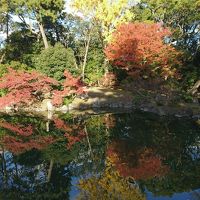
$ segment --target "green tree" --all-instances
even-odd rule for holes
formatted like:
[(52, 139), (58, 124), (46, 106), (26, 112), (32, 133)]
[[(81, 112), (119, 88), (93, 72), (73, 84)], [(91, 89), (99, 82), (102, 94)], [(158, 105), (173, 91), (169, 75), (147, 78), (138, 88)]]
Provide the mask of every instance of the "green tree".
[(22, 17), (24, 20), (24, 16), (27, 16), (33, 20), (36, 20), (37, 23), (43, 40), (45, 48), (48, 48), (48, 43), (44, 27), (44, 19), (45, 17), (49, 17), (53, 20), (51, 21), (55, 21), (57, 17), (57, 14), (63, 10), (64, 8), (64, 1), (62, 0), (45, 0), (47, 1), (39, 0), (12, 0), (14, 1), (16, 6), (17, 6), (16, 13)]
[(77, 66), (76, 65), (76, 61), (75, 59), (73, 50), (71, 48), (67, 48), (67, 49), (62, 45), (59, 43), (57, 43), (54, 47), (50, 46), (48, 49), (44, 49), (39, 55), (34, 58), (34, 65), (37, 70), (45, 74), (58, 80), (62, 80), (64, 77), (63, 78), (63, 73), (65, 69), (69, 70), (72, 74), (77, 74), (78, 72), (79, 71)]
[(198, 4), (197, 0), (143, 0), (132, 9), (136, 16), (136, 20), (143, 21), (148, 21), (161, 22), (166, 26), (171, 27), (174, 32), (173, 34), (172, 41), (177, 46), (184, 49), (186, 48), (193, 53), (196, 53), (198, 48), (198, 42), (200, 38), (199, 22), (200, 16), (200, 8)]
[(31, 32), (27, 29), (23, 29), (23, 28), (20, 30), (21, 29), (13, 31), (8, 37), (9, 42), (6, 43), (4, 47), (5, 55), (5, 62), (8, 63), (12, 62), (13, 61), (17, 61), (24, 64), (31, 66), (32, 66), (32, 57), (34, 54), (38, 54), (41, 50), (42, 46), (42, 44), (37, 41), (37, 36)]

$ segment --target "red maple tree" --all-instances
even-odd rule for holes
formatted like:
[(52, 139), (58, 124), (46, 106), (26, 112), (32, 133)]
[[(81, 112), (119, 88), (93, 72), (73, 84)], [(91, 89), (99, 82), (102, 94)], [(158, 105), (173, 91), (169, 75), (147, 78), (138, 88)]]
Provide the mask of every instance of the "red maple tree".
[(6, 90), (6, 95), (0, 97), (0, 108), (2, 108), (6, 106), (22, 104), (30, 104), (41, 99), (44, 94), (52, 90), (52, 85), (58, 85), (57, 81), (51, 78), (45, 76), (35, 71), (29, 72), (21, 71), (17, 71), (11, 68), (9, 68), (7, 74), (0, 79), (0, 89), (2, 89)]
[(114, 65), (118, 67), (126, 70), (131, 76), (152, 75), (158, 74), (166, 79), (169, 77), (176, 77), (178, 76), (176, 68), (182, 63), (178, 60), (181, 53), (169, 44), (164, 44), (164, 39), (171, 34), (167, 28), (163, 28), (160, 24), (131, 23), (128, 24), (123, 24), (117, 28), (117, 29), (113, 34), (113, 38), (111, 42), (107, 46), (105, 49), (105, 53), (107, 57)]
[(84, 88), (84, 84), (81, 82), (80, 77), (74, 78), (71, 73), (66, 70), (65, 69), (64, 75), (66, 79), (65, 80), (62, 85), (63, 89), (64, 90), (55, 90), (54, 93), (53, 97), (53, 101), (52, 101), (54, 105), (58, 105), (62, 104), (63, 100), (63, 98), (69, 96), (73, 96), (81, 94), (85, 92)]
[[(16, 105), (16, 106), (26, 104), (30, 105), (35, 102), (43, 100), (45, 94), (50, 93), (51, 95), (53, 104), (58, 105), (62, 104), (64, 97), (69, 96), (74, 96), (78, 94), (82, 94), (84, 91), (84, 86), (80, 79), (81, 78), (75, 78), (67, 71), (63, 72), (66, 78), (62, 85), (55, 80), (39, 73), (35, 71), (28, 72), (22, 71), (17, 71), (9, 67), (7, 74), (0, 79), (0, 89), (3, 89), (6, 93), (4, 96), (0, 97), (0, 108), (4, 108), (6, 106), (11, 106)], [(61, 86), (62, 90), (55, 89), (54, 90), (55, 86)]]

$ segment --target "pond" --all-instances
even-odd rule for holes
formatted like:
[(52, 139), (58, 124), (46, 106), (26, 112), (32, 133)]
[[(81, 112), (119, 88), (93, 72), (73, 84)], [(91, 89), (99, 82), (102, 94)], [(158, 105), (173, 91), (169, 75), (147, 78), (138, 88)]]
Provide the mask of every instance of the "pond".
[(153, 114), (136, 111), (132, 113), (91, 115), (75, 116), (68, 114), (55, 115), (51, 120), (37, 117), (29, 117), (17, 115), (9, 116), (5, 115), (1, 115), (0, 120), (0, 153), (1, 158), (0, 163), (0, 199), (5, 200), (65, 200), (69, 199), (102, 200), (112, 199), (121, 200), (200, 200), (200, 127), (196, 120), (187, 118), (161, 117)]

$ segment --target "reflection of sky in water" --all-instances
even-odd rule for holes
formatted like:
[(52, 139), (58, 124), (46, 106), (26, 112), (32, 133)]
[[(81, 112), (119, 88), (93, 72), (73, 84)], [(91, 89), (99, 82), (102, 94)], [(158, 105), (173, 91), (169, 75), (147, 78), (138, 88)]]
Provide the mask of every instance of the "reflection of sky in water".
[(165, 196), (156, 197), (150, 192), (147, 191), (146, 194), (147, 194), (146, 198), (147, 196), (147, 200), (199, 200), (200, 198), (200, 189), (196, 190), (190, 192), (176, 193), (170, 197), (163, 197)]
[(80, 178), (74, 176), (73, 178), (72, 176), (71, 184), (71, 186), (72, 184), (71, 189), (69, 193), (70, 200), (75, 200), (78, 195), (80, 191), (76, 186), (76, 183), (77, 185), (80, 179)]
[(200, 144), (199, 142), (198, 146), (192, 146), (188, 147), (188, 151), (187, 149), (188, 152), (191, 156), (192, 160), (200, 159)]

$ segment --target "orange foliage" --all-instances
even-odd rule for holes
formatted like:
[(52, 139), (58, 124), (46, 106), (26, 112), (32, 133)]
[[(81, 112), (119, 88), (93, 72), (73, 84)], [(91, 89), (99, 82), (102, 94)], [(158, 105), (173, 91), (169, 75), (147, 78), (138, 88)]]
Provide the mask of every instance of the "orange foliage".
[(63, 90), (53, 90), (53, 86), (59, 86), (59, 83), (55, 80), (39, 73), (35, 71), (28, 72), (22, 71), (17, 71), (9, 67), (7, 74), (0, 79), (0, 89), (6, 90), (6, 95), (0, 97), (0, 108), (4, 108), (5, 106), (9, 106), (25, 104), (29, 105), (42, 99), (43, 99), (45, 94), (50, 92), (52, 94), (53, 92), (53, 98), (52, 102), (56, 105), (62, 104), (64, 97), (72, 95), (76, 95), (84, 93), (84, 89), (83, 84), (80, 80), (80, 78), (75, 78), (67, 71), (64, 72), (66, 79), (62, 85)]
[(147, 149), (147, 148), (140, 150), (132, 150), (126, 151), (127, 147), (127, 146), (126, 142), (122, 141), (118, 141), (120, 142), (113, 142), (111, 146), (108, 149), (107, 153), (109, 158), (113, 161), (115, 166), (119, 172), (121, 176), (126, 177), (130, 176), (137, 180), (148, 179), (155, 177), (159, 177), (164, 175), (169, 171), (168, 167), (163, 165), (162, 162), (161, 158), (157, 155), (155, 155), (155, 152), (151, 149)]
[(127, 70), (128, 73), (133, 76), (148, 75), (152, 75), (157, 73), (166, 79), (169, 77), (177, 77), (177, 72), (176, 67), (182, 63), (178, 60), (181, 54), (177, 51), (172, 46), (168, 44), (164, 44), (163, 40), (165, 37), (170, 35), (170, 31), (159, 24), (132, 23), (128, 24), (124, 24), (118, 27), (116, 31), (113, 34), (113, 39), (111, 43), (105, 48), (105, 53), (108, 59), (115, 65), (120, 68)]

